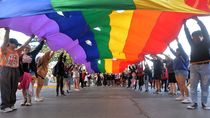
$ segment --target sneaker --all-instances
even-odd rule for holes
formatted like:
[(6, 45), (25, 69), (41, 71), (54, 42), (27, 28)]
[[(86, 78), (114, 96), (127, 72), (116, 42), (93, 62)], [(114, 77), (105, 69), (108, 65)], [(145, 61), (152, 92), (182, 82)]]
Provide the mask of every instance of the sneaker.
[(164, 90), (164, 92), (168, 92), (168, 90)]
[(159, 94), (159, 91), (157, 90), (156, 89), (155, 94)]
[(75, 91), (81, 91), (79, 89), (75, 89)]
[(145, 90), (145, 92), (150, 92), (147, 90)]
[(67, 96), (63, 93), (60, 95), (65, 96)]
[(24, 105), (27, 106), (32, 106), (32, 103), (28, 102)]
[(185, 99), (184, 98), (183, 96), (180, 96), (176, 98), (177, 101), (181, 101)]
[(210, 110), (210, 107), (205, 105), (205, 104), (202, 103), (202, 108), (205, 110)]
[(9, 113), (7, 112), (12, 112), (14, 110), (8, 107), (7, 108), (1, 109), (0, 112)]
[(31, 96), (27, 97), (27, 101), (25, 105), (27, 106), (31, 106), (32, 105), (31, 101), (31, 97), (29, 97)]
[(25, 105), (27, 101), (27, 99), (23, 99), (25, 100), (21, 103), (21, 106), (25, 106)]
[(43, 102), (43, 98), (41, 98), (35, 97), (35, 102)]
[(185, 98), (185, 99), (181, 101), (183, 104), (190, 104), (192, 102), (190, 98), (188, 97)]
[(172, 96), (176, 96), (178, 94), (176, 93), (172, 93)]
[(192, 104), (194, 105), (188, 106), (187, 105), (187, 109), (188, 109), (192, 110), (197, 109), (198, 105), (197, 103)]
[(14, 106), (13, 106), (11, 107), (10, 107), (13, 111), (18, 109)]

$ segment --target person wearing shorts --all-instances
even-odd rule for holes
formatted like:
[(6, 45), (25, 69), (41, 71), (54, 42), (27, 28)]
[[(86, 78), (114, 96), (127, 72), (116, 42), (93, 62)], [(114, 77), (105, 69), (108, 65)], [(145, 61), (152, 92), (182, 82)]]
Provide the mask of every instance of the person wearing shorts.
[(178, 83), (178, 84), (181, 94), (182, 95), (175, 99), (179, 101), (180, 101), (185, 104), (187, 104), (191, 103), (191, 100), (189, 96), (189, 91), (186, 84), (186, 81), (188, 77), (189, 58), (185, 52), (182, 46), (179, 42), (177, 38), (178, 49), (177, 47), (176, 53), (169, 45), (169, 47), (171, 51), (176, 57), (174, 60), (174, 68), (176, 79)]
[(157, 95), (160, 91), (161, 93), (161, 82), (162, 74), (163, 66), (162, 59), (156, 55), (151, 55), (152, 59), (148, 58), (145, 56), (145, 58), (153, 62), (154, 77), (155, 83), (156, 91)]
[(164, 63), (166, 63), (166, 66), (168, 70), (168, 75), (169, 89), (169, 94), (172, 95), (176, 95), (177, 89), (176, 85), (177, 81), (176, 82), (175, 74), (173, 66), (173, 60), (170, 56), (166, 55), (165, 54), (166, 60), (165, 58)]

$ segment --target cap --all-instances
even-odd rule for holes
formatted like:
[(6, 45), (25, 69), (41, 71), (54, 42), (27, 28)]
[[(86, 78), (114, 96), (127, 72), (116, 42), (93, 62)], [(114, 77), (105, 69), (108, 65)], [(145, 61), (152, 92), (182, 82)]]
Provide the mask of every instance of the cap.
[(18, 46), (22, 45), (16, 40), (17, 39), (11, 38), (9, 39), (9, 43), (14, 44)]

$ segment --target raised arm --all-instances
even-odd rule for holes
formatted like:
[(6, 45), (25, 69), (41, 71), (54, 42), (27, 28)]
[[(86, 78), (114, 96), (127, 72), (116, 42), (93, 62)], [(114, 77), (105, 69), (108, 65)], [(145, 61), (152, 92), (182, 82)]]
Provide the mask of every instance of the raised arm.
[(147, 64), (146, 60), (145, 59), (143, 62), (144, 64), (144, 68)]
[(197, 21), (197, 23), (200, 27), (202, 35), (203, 35), (204, 39), (205, 41), (205, 39), (209, 41), (210, 39), (209, 38), (209, 34), (205, 26), (202, 21), (201, 21), (196, 17), (192, 18)]
[(188, 59), (188, 57), (181, 44), (178, 40), (177, 38), (177, 44), (182, 56), (187, 57)]
[(45, 42), (43, 39), (39, 44), (31, 53), (32, 57), (33, 55), (35, 59), (36, 56), (41, 50)]
[(192, 38), (188, 28), (186, 24), (186, 20), (184, 23), (184, 28), (185, 34), (190, 45), (192, 44)]
[(145, 56), (145, 60), (146, 59), (150, 61), (154, 61), (153, 60)]
[(21, 51), (31, 42), (31, 41), (35, 36), (36, 35), (32, 35), (25, 43), (25, 44), (21, 46), (21, 47), (16, 50)]
[(54, 55), (56, 53), (53, 51), (51, 51), (49, 58), (51, 59)]
[(176, 56), (176, 53), (170, 46), (169, 44), (168, 46), (173, 55)]
[(133, 67), (129, 66), (130, 71), (133, 71)]
[(163, 55), (167, 58), (172, 59), (170, 56), (163, 53), (161, 54)]
[(10, 29), (9, 28), (5, 28), (5, 32), (6, 30), (5, 34), (3, 44), (1, 48), (2, 48), (2, 51), (5, 51), (5, 49), (7, 46), (9, 42), (9, 37)]

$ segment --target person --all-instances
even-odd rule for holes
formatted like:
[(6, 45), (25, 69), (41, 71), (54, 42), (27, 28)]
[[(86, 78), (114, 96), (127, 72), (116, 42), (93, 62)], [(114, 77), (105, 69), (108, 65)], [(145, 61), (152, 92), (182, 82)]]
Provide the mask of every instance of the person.
[(9, 28), (5, 28), (6, 32), (4, 37), (4, 41), (3, 44), (0, 49), (0, 73), (1, 99), (2, 100), (1, 103), (0, 108), (2, 112), (10, 112), (16, 110), (15, 106), (14, 106), (16, 102), (16, 93), (18, 85), (18, 81), (20, 76), (19, 65), (19, 58), (21, 53), (25, 47), (34, 37), (34, 35), (31, 36), (26, 42), (26, 43), (19, 48), (17, 47), (21, 45), (22, 44), (19, 44), (17, 40), (13, 38), (9, 38), (10, 29)]
[(149, 81), (152, 75), (152, 73), (150, 69), (148, 64), (147, 64), (145, 60), (144, 66), (145, 64), (144, 75), (144, 80), (145, 88), (145, 92), (148, 92), (149, 90)]
[(162, 89), (164, 84), (164, 92), (168, 92), (168, 71), (165, 64), (164, 65), (162, 72)]
[(21, 106), (30, 106), (32, 105), (31, 100), (31, 98), (33, 94), (33, 84), (32, 79), (33, 79), (30, 73), (24, 72), (23, 73), (20, 78), (19, 81), (20, 81), (18, 85), (18, 89), (21, 90), (22, 90), (22, 94), (24, 98), (24, 100), (21, 104)]
[(72, 74), (73, 72), (73, 76), (74, 86), (75, 91), (80, 91), (79, 88), (79, 81), (80, 77), (79, 68), (78, 67), (80, 66), (76, 65), (73, 69)]
[(20, 57), (20, 70), (24, 71), (22, 73), (21, 80), (20, 84), (19, 89), (22, 89), (22, 92), (24, 99), (23, 103), (21, 103), (21, 106), (30, 106), (32, 105), (31, 100), (32, 95), (33, 93), (29, 91), (29, 86), (31, 83), (33, 87), (33, 77), (34, 79), (37, 74), (36, 71), (37, 71), (35, 59), (37, 55), (41, 50), (43, 46), (45, 41), (43, 39), (40, 44), (32, 51), (31, 52), (31, 48), (30, 45), (27, 45), (23, 52), (23, 53)]
[(79, 79), (80, 82), (78, 83), (81, 83), (81, 88), (84, 88), (84, 81), (86, 73), (85, 70), (80, 69), (80, 81)]
[[(60, 87), (60, 92), (62, 96), (65, 96), (63, 89), (63, 80), (65, 72), (64, 68), (65, 66), (64, 62), (65, 61), (64, 56), (65, 58), (64, 53), (65, 52), (62, 52), (59, 57), (58, 60), (57, 65), (56, 63), (57, 72), (56, 76), (57, 80), (56, 91), (56, 96), (60, 95), (59, 94), (59, 89)], [(64, 58), (64, 61), (63, 60)]]
[(24, 62), (21, 64), (23, 68), (23, 71), (26, 72), (31, 73), (32, 76), (35, 76), (37, 74), (37, 70), (36, 61), (35, 62), (36, 57), (41, 50), (45, 42), (45, 40), (43, 39), (36, 48), (32, 51), (31, 50), (30, 44), (29, 46), (28, 44), (24, 50), (23, 55), (22, 54), (21, 59), (24, 59), (24, 57), (29, 58), (29, 56), (32, 60), (31, 59), (30, 63), (26, 62)]
[(121, 87), (125, 87), (126, 85), (126, 73), (124, 72), (122, 72), (121, 77)]
[(107, 75), (108, 77), (107, 73), (104, 73), (103, 76), (104, 77), (103, 80), (103, 85), (106, 86), (107, 86)]
[(197, 87), (200, 81), (201, 89), (201, 104), (203, 109), (206, 110), (210, 110), (210, 107), (207, 106), (209, 92), (210, 76), (210, 62), (209, 64), (210, 59), (210, 55), (209, 51), (210, 47), (210, 41), (209, 34), (204, 24), (196, 17), (192, 18), (197, 22), (200, 27), (201, 30), (195, 31), (194, 31), (191, 36), (188, 27), (187, 29), (186, 20), (184, 23), (184, 28), (186, 36), (191, 47), (191, 57), (190, 64), (191, 62), (190, 69), (190, 84), (191, 82), (190, 88), (191, 98), (193, 103), (192, 105), (187, 107), (187, 109), (195, 109), (199, 106), (198, 105)]
[(168, 71), (168, 75), (169, 89), (169, 94), (173, 96), (176, 95), (177, 90), (176, 85), (176, 81), (175, 74), (173, 66), (173, 60), (170, 56), (163, 54), (165, 57), (164, 63), (166, 64), (166, 67)]
[(45, 52), (43, 56), (37, 58), (37, 79), (36, 77), (37, 81), (37, 86), (35, 96), (35, 101), (37, 102), (41, 102), (45, 99), (42, 97), (40, 97), (40, 93), (42, 88), (44, 84), (44, 80), (48, 72), (48, 65), (51, 58), (53, 57), (54, 53), (54, 52), (50, 50), (51, 51), (47, 51), (46, 54)]
[[(67, 76), (66, 77), (69, 77), (64, 79), (66, 80), (64, 82), (65, 84), (67, 94), (68, 93), (70, 93), (71, 89), (71, 84), (73, 80), (71, 79), (73, 79), (72, 76), (72, 72), (74, 65), (72, 64), (68, 65), (69, 66), (65, 65), (65, 76), (67, 74)], [(64, 64), (66, 64), (65, 61), (65, 56), (64, 59)]]
[(136, 66), (130, 65), (129, 68), (131, 75), (132, 79), (131, 80), (131, 88), (135, 90), (136, 90), (137, 84), (137, 77)]
[(175, 39), (177, 40), (178, 47), (176, 50), (176, 53), (169, 45), (169, 48), (171, 51), (176, 57), (174, 60), (174, 67), (175, 75), (181, 94), (182, 95), (175, 99), (179, 101), (180, 101), (185, 104), (187, 104), (191, 103), (191, 100), (189, 96), (189, 91), (186, 84), (186, 81), (188, 77), (189, 58), (188, 57), (179, 41), (178, 40), (179, 39)]
[(84, 87), (87, 87), (88, 79), (88, 78), (90, 75), (90, 73), (89, 75), (87, 71), (85, 76), (84, 83)]
[(142, 63), (138, 64), (139, 65), (136, 64), (137, 78), (137, 82), (138, 88), (137, 89), (141, 91), (142, 91), (142, 87), (144, 84), (144, 80), (143, 79), (144, 75), (143, 70), (144, 72), (143, 65)]
[(145, 58), (153, 62), (154, 78), (155, 82), (156, 92), (158, 95), (161, 91), (161, 82), (160, 84), (162, 74), (162, 70), (163, 66), (162, 59), (159, 57), (155, 55), (151, 55), (152, 59), (149, 58), (145, 56)]

